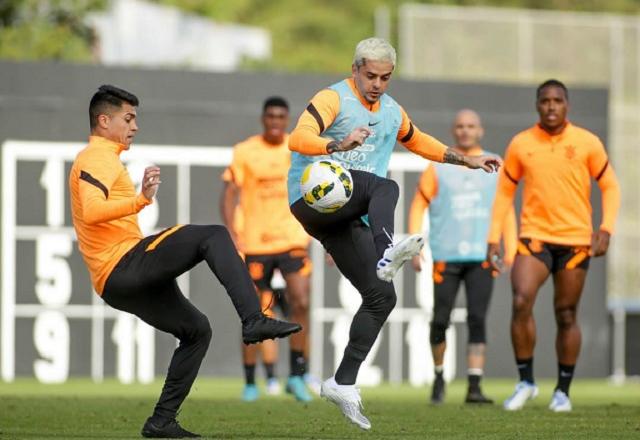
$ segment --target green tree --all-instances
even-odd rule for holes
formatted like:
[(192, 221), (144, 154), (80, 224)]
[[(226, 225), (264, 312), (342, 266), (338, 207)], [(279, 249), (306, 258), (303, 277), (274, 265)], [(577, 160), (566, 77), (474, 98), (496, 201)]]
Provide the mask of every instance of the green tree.
[(84, 22), (87, 12), (103, 8), (107, 0), (1, 0), (0, 5), (0, 58), (19, 60), (30, 60), (47, 59), (77, 61), (92, 61), (92, 47), (95, 42), (95, 36), (92, 29)]

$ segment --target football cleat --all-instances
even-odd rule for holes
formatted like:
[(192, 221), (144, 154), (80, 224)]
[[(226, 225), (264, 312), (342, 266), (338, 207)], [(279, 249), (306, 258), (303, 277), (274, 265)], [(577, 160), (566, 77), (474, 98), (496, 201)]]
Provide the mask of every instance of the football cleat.
[(527, 401), (537, 397), (538, 393), (538, 387), (534, 384), (524, 381), (520, 381), (516, 386), (514, 393), (507, 399), (505, 401), (503, 405), (504, 409), (508, 411), (513, 411), (521, 409)]
[(376, 270), (377, 276), (382, 281), (391, 282), (399, 269), (401, 268), (405, 261), (409, 260), (414, 256), (419, 254), (424, 244), (424, 238), (419, 234), (415, 234), (407, 237), (395, 244), (391, 244), (384, 252), (383, 257), (378, 261)]
[(267, 339), (272, 339), (286, 337), (301, 330), (302, 328), (299, 324), (286, 322), (268, 317), (262, 314), (257, 317), (247, 322), (242, 325), (243, 342), (246, 344), (251, 344), (260, 342)]
[(555, 412), (568, 412), (572, 411), (572, 405), (568, 395), (562, 391), (558, 389), (556, 389), (553, 394), (551, 402), (549, 406), (549, 409)]
[(152, 422), (151, 418), (148, 418), (142, 429), (141, 434), (143, 437), (150, 438), (200, 438), (200, 435), (188, 431), (181, 427), (175, 419), (172, 419), (162, 425), (158, 425)]
[(367, 418), (362, 413), (363, 407), (359, 391), (354, 385), (338, 385), (335, 380), (332, 376), (321, 384), (321, 396), (338, 406), (344, 415), (348, 420), (364, 430), (370, 430), (371, 424)]
[(241, 397), (242, 401), (247, 402), (253, 402), (257, 400), (259, 396), (259, 392), (257, 386), (254, 384), (246, 384), (243, 389), (242, 395)]
[(293, 395), (297, 401), (304, 402), (309, 402), (313, 399), (308, 390), (302, 376), (290, 376), (287, 381), (286, 388), (286, 392)]

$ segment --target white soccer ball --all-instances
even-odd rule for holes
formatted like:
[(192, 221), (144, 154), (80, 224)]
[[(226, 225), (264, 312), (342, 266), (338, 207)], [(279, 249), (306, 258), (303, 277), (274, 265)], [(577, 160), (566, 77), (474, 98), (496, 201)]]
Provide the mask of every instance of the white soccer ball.
[(307, 205), (320, 212), (325, 213), (331, 213), (336, 211), (345, 205), (349, 200), (353, 191), (353, 181), (350, 172), (336, 161), (330, 160), (320, 160), (308, 165), (305, 169), (302, 175), (300, 185), (303, 198)]

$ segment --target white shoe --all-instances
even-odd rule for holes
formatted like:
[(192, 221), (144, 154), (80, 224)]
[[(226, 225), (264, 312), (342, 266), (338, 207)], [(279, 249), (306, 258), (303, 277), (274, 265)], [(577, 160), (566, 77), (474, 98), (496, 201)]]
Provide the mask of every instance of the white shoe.
[(318, 378), (313, 375), (309, 373), (305, 373), (303, 377), (303, 379), (307, 387), (315, 394), (319, 396), (320, 396), (321, 390), (321, 383), (322, 383)]
[(338, 406), (347, 419), (362, 429), (367, 430), (371, 429), (371, 424), (367, 418), (360, 412), (363, 408), (359, 391), (354, 385), (340, 385), (336, 383), (335, 379), (332, 377), (322, 383), (320, 395)]
[(378, 279), (385, 281), (391, 282), (399, 269), (401, 268), (405, 261), (409, 260), (414, 256), (419, 254), (424, 244), (424, 240), (421, 234), (415, 234), (407, 237), (395, 244), (390, 245), (384, 252), (383, 257), (378, 261), (376, 270)]
[(553, 394), (551, 402), (549, 406), (549, 409), (555, 412), (568, 412), (572, 411), (572, 405), (570, 400), (567, 394), (560, 390), (555, 390)]
[(282, 389), (280, 384), (278, 380), (274, 377), (267, 380), (266, 387), (266, 394), (274, 396), (281, 395), (282, 393)]
[(529, 383), (524, 381), (520, 381), (516, 386), (515, 391), (504, 403), (503, 406), (505, 410), (509, 411), (513, 411), (521, 409), (525, 405), (526, 401), (530, 400), (538, 396), (538, 387), (534, 384)]

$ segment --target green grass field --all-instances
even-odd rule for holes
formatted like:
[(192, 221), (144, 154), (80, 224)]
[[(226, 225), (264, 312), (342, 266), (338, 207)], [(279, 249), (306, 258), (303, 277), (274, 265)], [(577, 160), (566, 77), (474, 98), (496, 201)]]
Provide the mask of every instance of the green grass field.
[[(209, 438), (234, 439), (341, 439), (349, 438), (376, 439), (605, 439), (640, 438), (640, 383), (629, 383), (621, 387), (609, 385), (606, 381), (577, 380), (572, 388), (573, 412), (568, 414), (554, 414), (547, 409), (553, 386), (552, 382), (540, 382), (541, 395), (519, 413), (506, 413), (497, 405), (490, 407), (470, 407), (462, 404), (465, 383), (457, 382), (448, 387), (447, 404), (439, 407), (428, 406), (426, 398), (427, 391), (406, 386), (386, 386), (362, 389), (365, 412), (374, 426), (370, 432), (364, 432), (347, 423), (336, 407), (318, 399), (306, 405), (295, 402), (289, 396), (263, 397), (257, 402), (249, 404), (238, 401), (242, 383), (238, 380), (202, 379), (197, 381), (178, 418), (184, 426)], [(124, 385), (111, 381), (98, 385), (86, 380), (74, 380), (63, 385), (41, 385), (32, 380), (23, 379), (10, 384), (0, 382), (0, 439), (66, 438), (71, 439), (115, 439), (138, 438), (141, 425), (150, 413), (161, 386), (159, 382), (149, 385)], [(500, 402), (509, 395), (514, 385), (513, 381), (485, 380), (485, 392)]]

